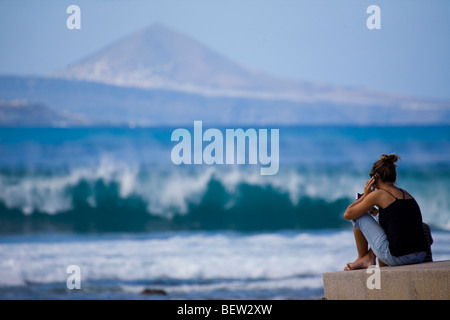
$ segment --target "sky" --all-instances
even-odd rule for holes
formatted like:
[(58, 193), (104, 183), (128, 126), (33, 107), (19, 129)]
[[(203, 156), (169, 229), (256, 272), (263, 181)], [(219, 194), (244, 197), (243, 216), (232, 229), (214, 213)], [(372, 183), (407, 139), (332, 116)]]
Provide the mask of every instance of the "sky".
[[(450, 1), (446, 0), (339, 0), (124, 0), (0, 0), (0, 75), (45, 75), (87, 56), (129, 34), (154, 23), (159, 23), (188, 35), (214, 50), (245, 66), (273, 75), (356, 88), (363, 88), (441, 100), (450, 100)], [(81, 30), (69, 30), (66, 25), (68, 5), (77, 4), (81, 10)], [(365, 24), (370, 15), (365, 11), (372, 4), (380, 6), (381, 29), (369, 30)]]

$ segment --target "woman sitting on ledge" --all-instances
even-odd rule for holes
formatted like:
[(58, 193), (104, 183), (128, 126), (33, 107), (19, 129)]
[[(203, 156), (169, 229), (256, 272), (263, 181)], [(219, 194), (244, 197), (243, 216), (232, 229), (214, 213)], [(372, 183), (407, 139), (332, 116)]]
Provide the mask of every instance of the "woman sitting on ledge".
[[(358, 258), (352, 263), (348, 263), (344, 270), (363, 269), (375, 264), (377, 257), (380, 266), (392, 266), (419, 263), (425, 259), (427, 244), (423, 229), (421, 212), (419, 206), (413, 197), (407, 192), (395, 186), (396, 176), (396, 163), (399, 159), (397, 155), (381, 155), (381, 159), (375, 162), (370, 173), (370, 179), (366, 182), (363, 195), (346, 209), (344, 218), (352, 221), (358, 254)], [(374, 219), (375, 214), (379, 214), (379, 223)], [(374, 207), (379, 207), (379, 212)]]

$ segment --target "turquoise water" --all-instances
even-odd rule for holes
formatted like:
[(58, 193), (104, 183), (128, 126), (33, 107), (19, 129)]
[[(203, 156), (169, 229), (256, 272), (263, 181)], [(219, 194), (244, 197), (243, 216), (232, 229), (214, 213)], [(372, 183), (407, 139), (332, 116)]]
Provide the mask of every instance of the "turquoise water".
[[(402, 158), (398, 165), (398, 185), (411, 193), (420, 205), (424, 221), (432, 227), (435, 242), (432, 247), (435, 260), (450, 259), (450, 127), (267, 127), (280, 129), (280, 169), (275, 176), (260, 176), (259, 165), (174, 165), (169, 156), (175, 143), (169, 139), (174, 128), (0, 129), (0, 298), (104, 299), (316, 299), (323, 295), (321, 272), (341, 270), (346, 262), (356, 259), (350, 224), (342, 218), (343, 211), (353, 200), (356, 192), (361, 192), (373, 162), (383, 153), (397, 153)], [(73, 291), (66, 288), (66, 268), (74, 263), (82, 269), (82, 290)], [(146, 296), (139, 293), (146, 288), (163, 289), (167, 296)]]
[(124, 231), (129, 232), (183, 230), (219, 230), (260, 231), (267, 230), (340, 228), (348, 226), (341, 216), (356, 192), (361, 191), (373, 163), (383, 153), (397, 153), (402, 159), (399, 163), (398, 185), (411, 193), (419, 201), (425, 221), (438, 229), (450, 230), (450, 127), (301, 127), (297, 128), (280, 128), (280, 170), (275, 176), (260, 176), (258, 165), (174, 165), (170, 157), (171, 149), (176, 143), (169, 140), (173, 128), (139, 129), (106, 128), (86, 129), (0, 129), (0, 233), (19, 233), (31, 231), (98, 232)]

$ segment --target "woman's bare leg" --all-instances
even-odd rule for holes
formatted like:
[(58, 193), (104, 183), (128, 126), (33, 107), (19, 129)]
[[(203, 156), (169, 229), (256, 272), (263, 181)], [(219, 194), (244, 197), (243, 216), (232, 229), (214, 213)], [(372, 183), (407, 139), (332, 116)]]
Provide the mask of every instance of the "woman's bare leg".
[(368, 244), (367, 240), (362, 232), (355, 228), (353, 230), (358, 254), (358, 258), (352, 263), (348, 263), (344, 270), (351, 270), (368, 268), (371, 265), (375, 265), (376, 261), (376, 257), (372, 250), (368, 248)]
[(369, 251), (368, 247), (368, 243), (363, 233), (359, 230), (355, 228), (353, 228), (354, 236), (356, 243), (356, 247), (358, 254), (358, 259), (360, 259), (364, 257), (368, 252)]

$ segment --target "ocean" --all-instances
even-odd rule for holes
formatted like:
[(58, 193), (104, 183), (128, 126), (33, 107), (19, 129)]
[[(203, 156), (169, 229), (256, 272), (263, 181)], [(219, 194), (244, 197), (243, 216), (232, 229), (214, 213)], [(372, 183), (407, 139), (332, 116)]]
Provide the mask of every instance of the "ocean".
[[(172, 128), (0, 128), (0, 299), (320, 299), (323, 295), (322, 272), (341, 270), (357, 256), (350, 223), (341, 217), (346, 208), (353, 200), (356, 192), (361, 192), (372, 165), (383, 152), (399, 154), (397, 185), (409, 191), (420, 204), (424, 221), (431, 226), (434, 243), (432, 247), (434, 260), (450, 260), (450, 127), (374, 127), (342, 126), (287, 127), (267, 126), (279, 130), (279, 172), (271, 176), (260, 175), (260, 165), (175, 165), (171, 160), (171, 151), (176, 143), (171, 141)], [(72, 275), (66, 271), (71, 264), (79, 267), (81, 289), (69, 289), (66, 281)], [(154, 294), (142, 294), (146, 290), (161, 290)]]

